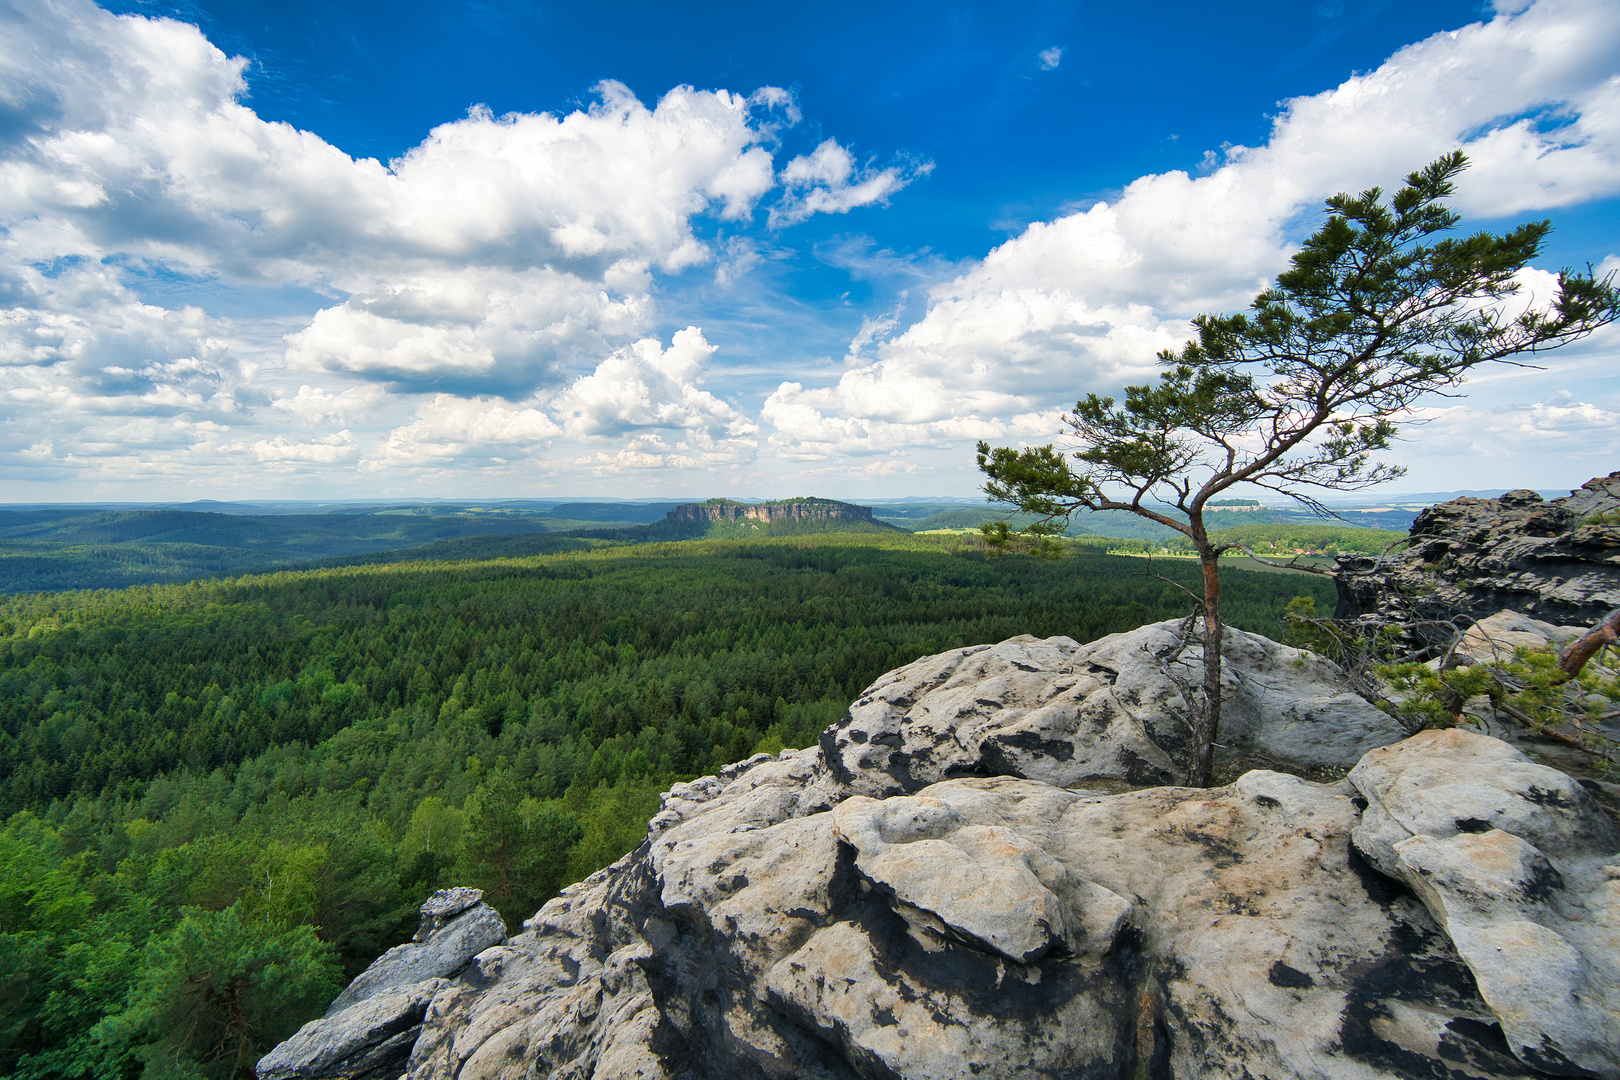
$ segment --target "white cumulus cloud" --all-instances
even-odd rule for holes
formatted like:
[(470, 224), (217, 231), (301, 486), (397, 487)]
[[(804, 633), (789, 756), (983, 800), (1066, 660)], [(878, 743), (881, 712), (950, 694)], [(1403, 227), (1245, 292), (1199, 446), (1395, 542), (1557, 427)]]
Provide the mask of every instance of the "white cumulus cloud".
[(373, 471), (394, 466), (406, 467), (435, 466), (471, 459), (502, 460), (515, 456), (529, 456), (543, 449), (545, 443), (559, 434), (560, 429), (543, 411), (531, 405), (513, 405), (503, 401), (438, 394), (418, 406), (416, 420), (393, 430), (378, 453), (367, 459), (365, 466)]
[(351, 387), (340, 392), (330, 392), (322, 388), (302, 384), (293, 395), (280, 397), (272, 401), (272, 406), (297, 418), (302, 424), (313, 425), (328, 421), (346, 423), (372, 414), (386, 395), (381, 387), (369, 384)]
[(447, 378), (468, 384), (523, 393), (560, 380), (568, 366), (602, 354), (609, 342), (639, 329), (651, 305), (644, 273), (629, 271), (615, 283), (620, 290), (545, 268), (519, 272), (469, 269), (424, 272), (380, 283), (314, 315), (307, 327), (287, 337), (286, 363), (292, 370), (325, 370), (399, 383), (436, 384)]
[[(1188, 338), (1196, 312), (1241, 309), (1281, 268), (1324, 197), (1336, 191), (1394, 184), (1407, 172), (1460, 145), (1474, 157), (1454, 203), (1466, 215), (1495, 215), (1566, 205), (1620, 193), (1620, 79), (1620, 6), (1601, 0), (1541, 0), (1533, 5), (1405, 47), (1378, 68), (1326, 92), (1285, 102), (1265, 146), (1229, 148), (1223, 163), (1202, 177), (1178, 171), (1141, 177), (1109, 201), (1029, 227), (956, 277), (933, 288), (923, 318), (886, 340), (852, 342), (849, 368), (829, 385), (783, 382), (769, 398), (762, 416), (776, 429), (769, 439), (785, 453), (825, 454), (867, 445), (936, 444), (952, 422), (970, 428), (1006, 427), (1014, 414), (1053, 414), (1087, 391), (1116, 394), (1125, 383), (1153, 378), (1156, 353)], [(1037, 437), (1056, 435), (1055, 423)]]
[(345, 429), (330, 436), (301, 443), (290, 441), (284, 436), (277, 436), (273, 439), (256, 441), (252, 446), (252, 451), (260, 463), (279, 463), (290, 462), (328, 464), (356, 459), (360, 451), (349, 430)]
[(787, 192), (779, 205), (772, 208), (769, 216), (771, 224), (778, 227), (794, 224), (819, 213), (845, 213), (854, 208), (886, 202), (889, 197), (933, 168), (928, 162), (898, 164), (881, 169), (858, 167), (853, 154), (834, 140), (824, 140), (811, 154), (794, 157), (783, 170), (781, 178)]
[(749, 427), (737, 410), (696, 385), (702, 369), (715, 351), (696, 326), (674, 333), (669, 349), (663, 349), (657, 339), (645, 338), (603, 360), (591, 374), (577, 380), (556, 398), (555, 407), (570, 434), (578, 436), (614, 435), (632, 428), (677, 428), (718, 427), (741, 434)]
[[(738, 236), (773, 190), (787, 193), (772, 209), (773, 224), (886, 200), (919, 170), (839, 167), (831, 150), (778, 176), (775, 154), (782, 132), (801, 119), (791, 94), (769, 86), (748, 95), (678, 85), (650, 104), (608, 80), (577, 110), (497, 115), (481, 106), (436, 127), (394, 161), (352, 157), (313, 133), (258, 117), (249, 101), (249, 61), (220, 51), (197, 27), (172, 19), (114, 15), (85, 0), (0, 1), (0, 454), (50, 444), (54, 462), (84, 459), (68, 448), (125, 446), (135, 455), (160, 453), (141, 417), (234, 429), (230, 436), (196, 435), (185, 448), (189, 467), (210, 452), (271, 462), (341, 463), (392, 424), (367, 461), (477, 457), (488, 448), (551, 438), (556, 426), (538, 406), (509, 403), (548, 399), (651, 330), (660, 278), (715, 263), (717, 280), (730, 284), (760, 260)], [(151, 300), (150, 281), (164, 281), (163, 296), (299, 287), (327, 300), (252, 326), (184, 302)], [(678, 407), (704, 416), (702, 438), (721, 446), (747, 426), (729, 407), (694, 391)], [(342, 445), (277, 429), (330, 422), (354, 426)], [(438, 393), (402, 425), (397, 393)], [(605, 370), (577, 389), (584, 395), (611, 379)], [(375, 398), (365, 384), (381, 384), (395, 397)]]
[(712, 206), (721, 217), (746, 217), (775, 180), (755, 114), (780, 102), (772, 91), (753, 97), (677, 86), (650, 110), (620, 83), (603, 82), (594, 105), (561, 117), (547, 113), (496, 116), (484, 107), (434, 129), (424, 141), (393, 162), (351, 158), (313, 134), (261, 119), (243, 103), (245, 60), (226, 56), (193, 27), (170, 20), (118, 17), (73, 0), (43, 0), (4, 11), (0, 71), (13, 127), (25, 133), (0, 144), (0, 215), (50, 214), (85, 252), (138, 254), (173, 265), (276, 280), (344, 281), (351, 272), (369, 278), (380, 261), (447, 261), (513, 268), (563, 266), (592, 277), (623, 259), (674, 270), (708, 257), (691, 232), (690, 218)]

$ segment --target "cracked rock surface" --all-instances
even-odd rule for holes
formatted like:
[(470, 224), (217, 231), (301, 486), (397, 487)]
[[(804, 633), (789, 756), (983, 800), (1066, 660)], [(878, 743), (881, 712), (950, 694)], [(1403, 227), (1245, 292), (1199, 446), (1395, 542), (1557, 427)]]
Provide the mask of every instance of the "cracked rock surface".
[(1354, 831), (1354, 843), (1380, 871), (1407, 882), (1451, 939), (1519, 1059), (1556, 1076), (1620, 1076), (1620, 831), (1579, 784), (1560, 771), (1534, 763), (1502, 742), (1460, 729), (1428, 732), (1367, 755), (1348, 779), (1370, 802), (1363, 821)]
[[(1165, 784), (1180, 780), (1192, 750), (1181, 691), (1172, 674), (1196, 683), (1202, 678), (1202, 647), (1193, 645), (1167, 666), (1165, 661), (1179, 641), (1177, 621), (1166, 621), (1082, 645), (1062, 636), (1039, 640), (1026, 636), (926, 657), (879, 678), (821, 738), (822, 752), (835, 777), (852, 791), (877, 797), (913, 792), (954, 775), (1015, 776), (1068, 787), (1114, 778), (1136, 784)], [(1228, 753), (1258, 754), (1285, 768), (1351, 767), (1367, 750), (1399, 740), (1407, 733), (1397, 722), (1349, 691), (1340, 669), (1317, 656), (1229, 627), (1224, 636), (1222, 741)]]
[[(440, 1080), (701, 1080), (1020, 1077), (1157, 1078), (1478, 1078), (1578, 1075), (1620, 1079), (1601, 1046), (1609, 1001), (1593, 987), (1614, 984), (1616, 827), (1589, 799), (1493, 739), (1456, 731), (1407, 739), (1368, 720), (1353, 742), (1331, 735), (1310, 742), (1362, 760), (1351, 779), (1324, 785), (1275, 771), (1250, 771), (1223, 789), (1118, 788), (1176, 765), (1175, 720), (1150, 658), (1174, 630), (1166, 624), (1090, 644), (1025, 638), (923, 659), (878, 681), (814, 749), (759, 756), (670, 791), (639, 849), (548, 902), (512, 940), (486, 949), (432, 991), (407, 1058), (372, 1076)], [(1336, 698), (1328, 668), (1297, 667), (1284, 647), (1244, 634), (1229, 657), (1241, 732), (1316, 731), (1282, 680), (1320, 677), (1316, 703)], [(1539, 949), (1534, 984), (1511, 984), (1478, 955), (1522, 940)]]

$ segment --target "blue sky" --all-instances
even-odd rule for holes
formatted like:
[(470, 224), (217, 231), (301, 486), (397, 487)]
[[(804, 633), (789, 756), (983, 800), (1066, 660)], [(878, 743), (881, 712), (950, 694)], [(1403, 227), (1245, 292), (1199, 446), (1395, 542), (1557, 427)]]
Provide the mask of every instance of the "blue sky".
[[(679, 4), (58, 2), (0, 3), (0, 500), (247, 498), (972, 494), (974, 441), (1048, 442), (1077, 396), (1151, 378), (1155, 351), (1181, 342), (1195, 313), (1239, 308), (1282, 267), (1332, 191), (1386, 184), (1458, 144), (1476, 160), (1456, 200), (1472, 226), (1551, 216), (1558, 231), (1525, 285), (1534, 294), (1561, 265), (1620, 265), (1620, 6), (1610, 2), (1158, 4)], [(1412, 469), (1396, 490), (1572, 485), (1620, 466), (1619, 333), (1548, 356), (1546, 371), (1491, 371), (1423, 411), (1395, 455)]]

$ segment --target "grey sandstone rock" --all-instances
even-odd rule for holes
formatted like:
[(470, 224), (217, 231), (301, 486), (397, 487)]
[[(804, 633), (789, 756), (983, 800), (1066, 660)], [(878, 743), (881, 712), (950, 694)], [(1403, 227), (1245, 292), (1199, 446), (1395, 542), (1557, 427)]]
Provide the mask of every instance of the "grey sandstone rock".
[(419, 943), (427, 941), (451, 920), (482, 901), (483, 890), (465, 887), (456, 887), (435, 892), (420, 907), (421, 920), (413, 940)]
[(505, 925), (497, 911), (482, 903), (480, 890), (460, 888), (436, 892), (421, 907), (422, 921), (415, 941), (389, 950), (352, 981), (321, 1018), (309, 1022), (259, 1061), (254, 1069), (260, 1080), (312, 1080), (319, 1077), (346, 1080), (377, 1080), (399, 1076), (420, 1036), (422, 1022), (437, 994), (454, 986), (448, 979), (465, 971), (480, 953), (507, 940)]
[(397, 1074), (419, 1035), (421, 1021), (435, 993), (450, 984), (444, 979), (428, 979), (406, 986), (390, 987), (345, 1010), (337, 1023), (331, 1016), (311, 1021), (257, 1062), (255, 1071), (260, 1080), (296, 1080), (313, 1077), (362, 1077)]
[(1105, 954), (1115, 943), (1131, 912), (1131, 903), (1103, 888), (1075, 877), (1037, 845), (1004, 826), (970, 824), (945, 802), (924, 796), (875, 800), (857, 796), (839, 805), (832, 814), (836, 837), (855, 848), (855, 866), (864, 878), (893, 895), (895, 909), (915, 931), (950, 936), (988, 948), (1019, 964), (1029, 964), (1056, 948)]
[[(1581, 635), (1582, 628), (1565, 627), (1528, 617), (1509, 608), (1481, 619), (1462, 633), (1456, 648), (1456, 658), (1460, 663), (1471, 664), (1503, 663), (1514, 660), (1518, 649), (1560, 648)], [(1437, 657), (1431, 664), (1440, 663)]]
[[(428, 979), (449, 977), (463, 969), (475, 955), (506, 940), (506, 927), (498, 911), (474, 899), (471, 906), (456, 907), (454, 916), (445, 922), (443, 907), (453, 907), (465, 897), (457, 897), (447, 905), (440, 901), (441, 891), (423, 905), (423, 929), (419, 930), (417, 940), (390, 949), (353, 980), (328, 1009), (327, 1016), (331, 1017), (383, 990), (412, 985)], [(474, 893), (478, 890), (447, 890), (453, 893)]]
[[(852, 705), (848, 716), (822, 735), (822, 749), (837, 779), (859, 793), (877, 797), (913, 792), (930, 783), (958, 775), (1013, 775), (1068, 787), (1113, 778), (1140, 784), (1168, 784), (1182, 777), (1192, 746), (1180, 689), (1161, 661), (1178, 643), (1178, 623), (1171, 620), (1082, 645), (1062, 636), (1041, 640), (1026, 636), (927, 657), (883, 676)], [(1319, 657), (1231, 628), (1224, 637), (1222, 742), (1230, 755), (1256, 756), (1288, 768), (1351, 767), (1368, 749), (1400, 740), (1407, 733), (1397, 722), (1348, 690), (1341, 671)], [(1193, 645), (1170, 668), (1195, 682), (1202, 677), (1202, 649)]]
[(1368, 755), (1348, 777), (1370, 802), (1362, 823), (1354, 831), (1355, 846), (1381, 871), (1408, 883), (1448, 934), (1500, 1022), (1515, 1054), (1529, 1065), (1554, 1075), (1620, 1077), (1620, 831), (1577, 782), (1557, 770), (1536, 764), (1497, 740), (1456, 729), (1427, 733)]
[[(1338, 562), (1338, 617), (1364, 619), (1370, 623), (1410, 621), (1412, 615), (1445, 620), (1459, 613), (1477, 620), (1507, 608), (1536, 619), (1567, 625), (1590, 626), (1620, 604), (1620, 526), (1587, 519), (1611, 520), (1620, 507), (1620, 471), (1588, 482), (1569, 496), (1548, 502), (1533, 491), (1514, 491), (1495, 499), (1460, 498), (1425, 510), (1414, 519), (1409, 546), (1383, 557), (1342, 556)], [(1430, 641), (1442, 649), (1449, 641)]]
[[(1213, 792), (1163, 788), (1103, 796), (1012, 778), (960, 778), (934, 784), (909, 797), (841, 799), (831, 813), (807, 793), (828, 780), (812, 753), (757, 764), (726, 784), (688, 786), (666, 811), (648, 846), (549, 902), (513, 943), (479, 957), (476, 977), (434, 999), (408, 1075), (427, 1077), (882, 1077), (1059, 1076), (1284, 1077), (1525, 1076), (1523, 1068), (1487, 1037), (1492, 1016), (1421, 903), (1358, 874), (1347, 842), (1358, 817), (1351, 788), (1258, 771)], [(1010, 866), (1007, 891), (982, 886)], [(1019, 930), (1019, 917), (1045, 928)]]

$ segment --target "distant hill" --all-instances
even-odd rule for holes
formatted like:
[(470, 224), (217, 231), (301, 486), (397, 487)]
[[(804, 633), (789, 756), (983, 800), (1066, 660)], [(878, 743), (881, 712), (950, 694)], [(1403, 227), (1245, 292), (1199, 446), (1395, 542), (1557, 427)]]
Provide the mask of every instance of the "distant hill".
[[(595, 543), (634, 544), (706, 538), (718, 539), (844, 532), (880, 532), (975, 528), (984, 522), (1008, 518), (1004, 510), (988, 503), (917, 500), (872, 507), (822, 497), (756, 501), (717, 499), (702, 503), (533, 500), (268, 505), (256, 514), (248, 504), (196, 503), (185, 506), (43, 506), (0, 508), (0, 594), (166, 583), (308, 566), (445, 560), (559, 552)], [(1177, 537), (1168, 528), (1123, 512), (1075, 515), (1067, 534), (1163, 542)], [(1212, 509), (1207, 519), (1211, 529), (1286, 523), (1329, 524), (1294, 509)], [(1413, 512), (1393, 507), (1342, 512), (1353, 525), (1406, 530)], [(1019, 528), (1033, 519), (1015, 514), (1009, 520)]]
[(769, 536), (792, 536), (840, 532), (888, 533), (910, 531), (874, 518), (873, 508), (829, 499), (805, 497), (752, 503), (723, 499), (677, 505), (667, 511), (663, 519), (638, 526), (573, 529), (567, 536), (625, 543), (639, 543), (709, 538), (724, 539)]
[(367, 511), (252, 515), (166, 509), (99, 510), (75, 513), (63, 510), (0, 510), (0, 593), (99, 588), (184, 581), (339, 560), (358, 560), (383, 552), (480, 536), (533, 536), (584, 523), (576, 520), (559, 521), (546, 515), (485, 514), (454, 508), (440, 514), (423, 507), (383, 508)]

